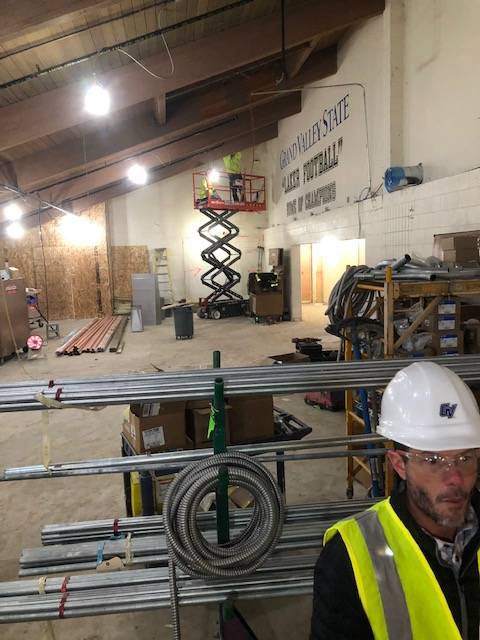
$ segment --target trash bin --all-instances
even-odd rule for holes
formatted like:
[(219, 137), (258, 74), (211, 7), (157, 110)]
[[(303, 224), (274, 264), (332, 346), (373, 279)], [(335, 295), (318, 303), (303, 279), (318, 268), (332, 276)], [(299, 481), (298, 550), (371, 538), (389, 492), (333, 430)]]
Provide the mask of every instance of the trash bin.
[(173, 312), (175, 329), (176, 339), (191, 339), (193, 336), (193, 313), (192, 306), (183, 306), (174, 308)]

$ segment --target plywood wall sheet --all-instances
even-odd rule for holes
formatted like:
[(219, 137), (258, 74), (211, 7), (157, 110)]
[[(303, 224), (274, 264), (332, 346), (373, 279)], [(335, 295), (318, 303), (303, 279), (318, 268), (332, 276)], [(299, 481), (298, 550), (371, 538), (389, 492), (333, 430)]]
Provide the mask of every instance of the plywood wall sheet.
[(150, 273), (148, 246), (111, 246), (111, 258), (113, 277), (113, 294), (114, 300), (121, 301), (131, 301), (132, 294), (131, 281), (131, 277), (133, 273)]
[[(39, 302), (44, 314), (48, 309), (49, 319), (56, 320), (71, 318), (78, 319), (88, 318), (112, 313), (112, 291), (110, 273), (110, 260), (107, 247), (105, 205), (102, 203), (87, 210), (80, 215), (81, 224), (91, 224), (95, 235), (90, 238), (88, 234), (65, 234), (63, 217), (57, 217), (42, 225), (41, 234), (39, 227), (28, 229), (22, 241), (3, 240), (3, 253), (12, 266), (19, 268), (26, 281), (26, 286), (40, 289)], [(96, 246), (90, 246), (94, 236)]]

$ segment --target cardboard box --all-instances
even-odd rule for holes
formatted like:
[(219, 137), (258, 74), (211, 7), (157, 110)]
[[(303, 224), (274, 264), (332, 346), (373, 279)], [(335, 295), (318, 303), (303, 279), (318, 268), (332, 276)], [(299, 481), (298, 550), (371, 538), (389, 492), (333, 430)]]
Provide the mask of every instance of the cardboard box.
[(267, 292), (256, 294), (250, 294), (250, 311), (256, 316), (283, 316), (283, 293), (278, 291), (273, 291), (271, 292)]
[(437, 315), (445, 315), (458, 314), (460, 310), (460, 302), (455, 299), (444, 299), (440, 301), (437, 307), (436, 312)]
[(477, 265), (479, 261), (479, 257), (478, 250), (454, 250), (450, 251), (443, 251), (443, 261), (447, 263), (451, 263), (456, 264), (463, 266), (472, 266)]
[(140, 404), (131, 404), (128, 419), (123, 422), (123, 432), (137, 454), (152, 453), (185, 448), (186, 425), (185, 414), (186, 402), (165, 402), (160, 405), (157, 416), (142, 417), (143, 410)]
[(474, 235), (460, 235), (458, 236), (440, 237), (438, 239), (440, 246), (444, 251), (459, 250), (478, 249), (478, 236)]
[(436, 332), (432, 332), (432, 345), (438, 355), (459, 353), (460, 354), (464, 352), (464, 335), (462, 330), (456, 330), (458, 331)]
[(266, 396), (249, 396), (233, 397), (228, 400), (231, 410), (229, 415), (230, 433), (231, 444), (239, 444), (253, 442), (259, 442), (271, 438), (274, 434), (273, 398), (270, 394)]
[(461, 323), (471, 319), (480, 320), (480, 304), (462, 304), (460, 308), (460, 315)]
[[(195, 449), (213, 447), (213, 437), (208, 439), (208, 431), (211, 409), (208, 402), (208, 406), (203, 408), (187, 408), (186, 421), (186, 429), (187, 435), (191, 440)], [(226, 430), (226, 445), (230, 444), (229, 427), (229, 417), (231, 408), (228, 404), (225, 406)]]
[(424, 321), (423, 326), (429, 330), (435, 332), (450, 331), (454, 331), (460, 329), (460, 318), (459, 314), (447, 315), (436, 315), (432, 314), (431, 316)]
[(480, 323), (476, 322), (467, 322), (464, 326), (464, 352), (467, 354), (476, 354), (480, 353)]

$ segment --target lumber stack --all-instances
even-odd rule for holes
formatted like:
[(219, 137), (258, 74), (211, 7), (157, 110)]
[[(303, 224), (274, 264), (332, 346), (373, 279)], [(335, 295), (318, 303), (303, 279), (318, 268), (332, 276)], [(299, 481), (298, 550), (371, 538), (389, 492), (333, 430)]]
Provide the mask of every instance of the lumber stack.
[(97, 318), (89, 322), (81, 328), (58, 348), (55, 352), (57, 356), (66, 355), (79, 355), (84, 352), (91, 353), (104, 352), (112, 341), (112, 348), (117, 340), (115, 350), (116, 351), (126, 326), (128, 318), (121, 316), (106, 316), (103, 318)]

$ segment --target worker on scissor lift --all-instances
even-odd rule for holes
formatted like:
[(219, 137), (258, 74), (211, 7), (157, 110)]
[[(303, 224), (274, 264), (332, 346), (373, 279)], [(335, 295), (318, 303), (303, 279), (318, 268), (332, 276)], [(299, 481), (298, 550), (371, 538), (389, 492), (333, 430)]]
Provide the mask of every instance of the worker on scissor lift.
[(243, 179), (241, 169), (241, 152), (225, 155), (223, 159), (225, 169), (228, 174), (232, 201), (237, 202), (242, 201), (244, 197), (243, 190)]
[(471, 391), (455, 373), (432, 362), (417, 362), (399, 371), (387, 387), (382, 400), (379, 433), (394, 442), (394, 449), (388, 452), (389, 461), (398, 475), (399, 486), (390, 497), (355, 516), (338, 522), (325, 533), (323, 550), (315, 568), (311, 640), (478, 640), (480, 604), (479, 564), (480, 530), (480, 494), (476, 488), (480, 442), (480, 417), (477, 403)]
[(207, 175), (207, 176), (202, 177), (199, 188), (198, 195), (197, 206), (206, 206), (209, 199), (219, 200), (220, 198), (215, 189), (213, 185)]

